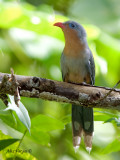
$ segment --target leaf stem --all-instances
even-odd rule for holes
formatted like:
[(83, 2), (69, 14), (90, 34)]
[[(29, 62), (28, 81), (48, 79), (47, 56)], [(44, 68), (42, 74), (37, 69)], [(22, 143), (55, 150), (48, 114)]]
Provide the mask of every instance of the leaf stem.
[(17, 151), (19, 148), (22, 142), (24, 137), (27, 132), (27, 129), (26, 129), (22, 137), (21, 138), (17, 147), (16, 150), (13, 160), (17, 159), (16, 158)]

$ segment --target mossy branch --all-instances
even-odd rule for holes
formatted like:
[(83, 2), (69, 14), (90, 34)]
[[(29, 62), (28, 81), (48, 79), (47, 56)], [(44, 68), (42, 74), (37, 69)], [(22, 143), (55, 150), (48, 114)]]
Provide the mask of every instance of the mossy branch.
[[(33, 98), (41, 98), (45, 100), (46, 100), (69, 103), (74, 104), (90, 107), (115, 109), (120, 110), (120, 90), (118, 89), (109, 88), (96, 86), (86, 85), (81, 85), (73, 84), (62, 82), (46, 79), (37, 77), (27, 76), (15, 75), (16, 80), (18, 87), (19, 92), (21, 96)], [(0, 74), (0, 94), (6, 94), (15, 95), (14, 84), (11, 79), (11, 74), (1, 73)]]

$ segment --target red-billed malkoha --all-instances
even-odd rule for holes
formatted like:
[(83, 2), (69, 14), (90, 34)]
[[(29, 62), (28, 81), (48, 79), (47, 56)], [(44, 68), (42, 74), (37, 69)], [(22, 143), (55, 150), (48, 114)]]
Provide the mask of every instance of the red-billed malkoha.
[[(89, 48), (86, 38), (86, 32), (84, 28), (79, 24), (73, 21), (68, 21), (63, 23), (59, 22), (54, 24), (54, 26), (57, 26), (61, 28), (64, 34), (65, 40), (65, 45), (61, 58), (61, 66), (63, 81), (70, 83), (78, 83), (76, 84), (83, 83), (91, 84), (93, 85), (95, 81), (95, 68), (93, 56), (91, 51)], [(72, 119), (73, 139), (73, 144), (75, 148), (75, 150), (79, 148), (80, 143), (82, 134), (84, 135), (84, 140), (86, 147), (86, 149), (90, 152), (92, 148), (92, 139), (94, 127), (93, 116), (93, 110), (92, 108), (74, 105), (72, 105)]]

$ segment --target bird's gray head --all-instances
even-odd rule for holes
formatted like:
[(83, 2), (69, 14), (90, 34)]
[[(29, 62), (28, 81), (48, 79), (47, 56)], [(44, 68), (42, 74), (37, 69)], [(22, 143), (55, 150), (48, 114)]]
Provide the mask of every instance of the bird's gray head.
[(81, 39), (87, 38), (86, 37), (86, 32), (82, 25), (79, 24), (79, 23), (72, 21), (67, 21), (63, 23), (62, 22), (58, 22), (54, 24), (54, 26), (58, 26), (59, 27), (63, 30), (65, 37), (71, 37), (69, 36), (73, 37), (72, 34), (73, 34)]
[(65, 25), (68, 30), (70, 29), (72, 33), (73, 30), (73, 32), (76, 31), (79, 37), (82, 38), (86, 37), (86, 32), (82, 25), (76, 22), (72, 21), (67, 21), (62, 24)]

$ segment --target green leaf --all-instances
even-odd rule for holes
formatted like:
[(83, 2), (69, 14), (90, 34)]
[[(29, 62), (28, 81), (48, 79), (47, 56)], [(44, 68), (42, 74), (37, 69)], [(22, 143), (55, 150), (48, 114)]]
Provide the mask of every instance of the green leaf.
[(21, 102), (19, 102), (19, 107), (15, 104), (13, 96), (10, 96), (9, 94), (10, 101), (12, 102), (9, 102), (8, 106), (4, 111), (10, 110), (15, 111), (19, 119), (26, 127), (29, 131), (30, 132), (31, 123), (29, 115), (27, 110)]
[(20, 139), (2, 139), (4, 140), (0, 140), (0, 151), (12, 144), (18, 141)]
[(120, 116), (119, 118), (115, 118), (115, 121), (118, 127), (120, 126)]
[[(5, 157), (5, 159), (12, 159), (10, 160), (14, 159), (15, 154), (16, 152), (16, 159), (19, 160), (17, 159), (31, 160), (35, 159), (36, 160), (36, 158), (32, 156), (32, 154), (29, 154), (32, 152), (33, 154), (32, 149), (34, 149), (31, 147), (33, 147), (31, 143), (30, 145), (32, 146), (28, 148), (29, 147), (22, 148), (24, 147), (19, 147), (21, 148), (17, 149), (18, 145), (19, 142), (17, 142), (15, 143), (12, 144), (12, 143), (6, 148), (1, 150), (0, 153), (3, 156), (1, 157)], [(13, 138), (17, 140), (18, 139), (20, 141), (22, 136), (24, 136), (19, 132), (14, 130), (10, 127), (6, 125), (6, 124), (1, 121), (0, 122), (0, 130), (1, 128), (4, 132), (4, 128), (1, 127), (4, 126), (6, 131), (7, 131), (7, 134), (17, 137), (17, 138)], [(14, 141), (12, 137), (5, 134), (0, 131), (0, 139), (2, 140), (9, 140), (9, 138), (11, 142)], [(4, 145), (3, 143), (2, 144), (0, 140), (0, 150), (2, 146), (3, 147), (2, 145)], [(27, 140), (25, 138), (23, 143)], [(4, 142), (6, 143), (5, 141)], [(28, 144), (28, 141), (27, 142)]]
[(105, 121), (105, 123), (111, 122), (115, 122), (115, 118), (113, 117), (114, 118), (110, 118)]
[(103, 154), (107, 154), (108, 153), (120, 151), (120, 139), (116, 139), (105, 148), (104, 149), (101, 153)]
[[(15, 122), (12, 115), (10, 113), (8, 114), (1, 114), (0, 112), (0, 119), (5, 123), (11, 127), (15, 128), (13, 127), (15, 127)], [(5, 113), (5, 112), (4, 111), (4, 113)]]
[(47, 134), (49, 133), (38, 131), (38, 129), (34, 128), (35, 129), (31, 129), (31, 134), (32, 135), (28, 134), (27, 135), (29, 138), (30, 139), (34, 141), (35, 143), (43, 145), (47, 145), (48, 146), (50, 142), (50, 136)]
[(45, 132), (59, 129), (64, 129), (64, 124), (60, 121), (54, 118), (48, 117), (50, 116), (43, 115), (40, 115), (36, 116), (36, 117), (32, 119), (31, 124), (31, 129), (36, 128), (36, 130)]
[(106, 124), (106, 122), (110, 122), (116, 118), (113, 117), (118, 117), (118, 116), (110, 112), (102, 111), (94, 111), (94, 120), (97, 121), (104, 121)]
[(71, 122), (71, 114), (65, 116), (61, 119), (62, 121), (65, 125)]
[(106, 121), (105, 122), (105, 123), (110, 122), (115, 123), (119, 128), (120, 124), (120, 117), (118, 118), (113, 117), (111, 118)]

